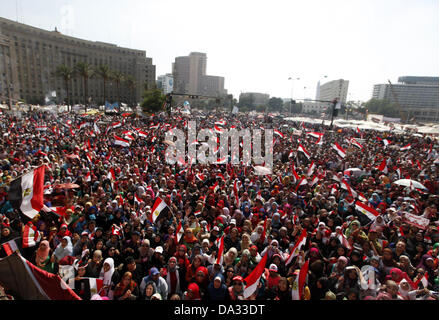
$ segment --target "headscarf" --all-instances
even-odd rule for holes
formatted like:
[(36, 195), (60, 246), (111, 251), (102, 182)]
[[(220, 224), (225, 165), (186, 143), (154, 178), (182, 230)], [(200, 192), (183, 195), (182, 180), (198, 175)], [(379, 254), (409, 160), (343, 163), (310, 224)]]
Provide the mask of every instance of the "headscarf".
[(63, 239), (67, 240), (67, 244), (66, 247), (62, 247), (62, 242), (60, 242), (54, 252), (54, 254), (58, 261), (67, 256), (69, 256), (73, 255), (73, 248), (71, 240), (69, 236), (64, 236)]
[(183, 241), (187, 243), (193, 243), (198, 242), (198, 240), (193, 233), (194, 232), (193, 229), (189, 228), (186, 230), (191, 230), (191, 236), (188, 236), (185, 232), (184, 238), (183, 236)]
[(351, 222), (346, 230), (345, 235), (348, 239), (351, 234), (353, 230), (353, 225), (356, 224), (357, 224), (359, 228), (361, 225), (359, 221), (357, 220), (355, 220)]
[(192, 299), (190, 300), (201, 300), (200, 292), (199, 290), (199, 286), (195, 283), (190, 283), (187, 289), (192, 291)]
[(149, 297), (147, 297), (145, 292), (142, 293), (142, 295), (145, 295), (145, 300), (151, 300), (152, 296), (157, 293), (157, 286), (154, 281), (148, 281), (145, 286), (145, 291), (147, 286), (148, 287), (150, 285), (154, 286), (153, 287), (153, 291), (151, 296)]
[[(45, 261), (48, 257), (50, 252), (50, 245), (48, 241), (46, 240), (42, 240), (44, 241), (41, 241), (37, 250), (36, 251), (36, 260), (37, 260), (41, 263)], [(42, 243), (46, 245), (46, 248), (44, 249), (41, 248)]]
[[(222, 301), (226, 298), (227, 288), (225, 284), (224, 285), (224, 280), (222, 275), (218, 274), (209, 284), (207, 289), (209, 297), (212, 300), (218, 301)], [(214, 281), (218, 278), (219, 278), (221, 282), (221, 284), (220, 288), (215, 288), (214, 283)]]
[(103, 266), (100, 273), (100, 278), (103, 279), (103, 284), (104, 286), (108, 286), (111, 285), (112, 276), (115, 270), (114, 266), (114, 262), (113, 258), (107, 257), (109, 258), (106, 258), (103, 264), (103, 265), (108, 264), (110, 267), (109, 271), (105, 272)]

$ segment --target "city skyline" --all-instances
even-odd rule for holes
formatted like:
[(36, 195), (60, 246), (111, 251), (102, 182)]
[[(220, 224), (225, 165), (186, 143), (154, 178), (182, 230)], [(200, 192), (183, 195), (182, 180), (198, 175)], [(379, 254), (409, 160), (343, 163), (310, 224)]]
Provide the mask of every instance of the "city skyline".
[[(61, 33), (86, 40), (108, 42), (124, 47), (146, 51), (156, 67), (156, 76), (172, 72), (172, 63), (176, 57), (185, 55), (189, 52), (205, 52), (208, 57), (208, 74), (217, 74), (225, 77), (225, 88), (237, 98), (241, 92), (260, 92), (283, 98), (290, 98), (292, 90), (294, 99), (314, 98), (319, 79), (323, 84), (332, 80), (345, 79), (350, 81), (348, 100), (370, 100), (374, 84), (387, 83), (388, 78), (395, 83), (400, 76), (439, 76), (439, 66), (431, 63), (439, 53), (434, 34), (439, 27), (436, 17), (439, 10), (439, 3), (429, 0), (410, 2), (393, 1), (309, 1), (305, 3), (294, 1), (275, 1), (269, 7), (260, 1), (240, 1), (236, 3), (228, 1), (206, 3), (198, 0), (182, 2), (167, 0), (158, 2), (133, 0), (124, 2), (66, 0), (60, 1), (50, 0), (34, 2), (26, 0), (17, 0), (4, 3), (2, 7), (2, 17), (47, 30), (58, 29)], [(294, 89), (288, 77), (301, 78), (294, 82)]]

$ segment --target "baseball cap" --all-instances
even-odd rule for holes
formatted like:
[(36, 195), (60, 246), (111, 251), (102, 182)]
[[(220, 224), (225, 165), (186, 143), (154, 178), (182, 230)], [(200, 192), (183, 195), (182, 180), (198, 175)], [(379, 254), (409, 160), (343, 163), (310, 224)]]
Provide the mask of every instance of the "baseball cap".
[(157, 252), (161, 254), (163, 253), (163, 247), (159, 246), (158, 246), (155, 248), (155, 252)]
[(272, 271), (277, 272), (278, 271), (278, 267), (274, 264), (271, 264), (269, 267), (269, 271)]
[(219, 233), (219, 229), (218, 226), (215, 226), (213, 229), (213, 231), (218, 231)]
[(158, 269), (156, 267), (152, 267), (150, 270), (150, 275), (154, 276), (155, 275), (159, 274), (160, 273)]

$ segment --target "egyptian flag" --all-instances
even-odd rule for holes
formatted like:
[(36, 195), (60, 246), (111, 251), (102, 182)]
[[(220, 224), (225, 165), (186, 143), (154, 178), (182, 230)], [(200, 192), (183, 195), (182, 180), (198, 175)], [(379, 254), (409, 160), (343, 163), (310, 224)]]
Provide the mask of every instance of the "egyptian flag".
[(143, 203), (144, 201), (136, 195), (138, 194), (137, 193), (134, 193), (134, 202), (138, 207), (142, 201)]
[(28, 173), (16, 179), (11, 182), (8, 194), (8, 200), (12, 203), (14, 207), (19, 208), (23, 214), (32, 219), (38, 214), (43, 207), (44, 187), (44, 180), (45, 166), (41, 166)]
[(85, 176), (85, 181), (87, 182), (91, 182), (91, 173), (92, 172), (88, 171)]
[(267, 262), (268, 256), (268, 254), (265, 254), (253, 271), (244, 279), (245, 286), (244, 293), (244, 298), (246, 299), (252, 295), (256, 290), (258, 286), (259, 282), (260, 279), (265, 269), (265, 266)]
[(182, 221), (180, 220), (178, 227), (177, 225), (176, 233), (177, 243), (179, 243), (184, 233), (184, 230), (182, 226)]
[(302, 232), (294, 246), (290, 254), (285, 263), (285, 266), (288, 266), (291, 262), (294, 257), (299, 255), (299, 252), (302, 247), (302, 246), (306, 244), (307, 236), (307, 230), (303, 228)]
[(170, 210), (168, 206), (165, 202), (165, 201), (158, 197), (155, 202), (152, 208), (151, 212), (151, 217), (150, 221), (153, 223), (155, 223), (157, 219), (167, 214)]
[(216, 125), (214, 125), (215, 132), (220, 134), (224, 132), (225, 131)]
[(316, 167), (315, 163), (313, 160), (307, 172), (307, 176), (310, 177), (313, 173)]
[(218, 248), (217, 258), (216, 260), (216, 264), (222, 265), (223, 264), (224, 246), (224, 234), (221, 238), (216, 241), (216, 244)]
[(311, 156), (302, 145), (303, 144), (299, 144), (298, 150), (297, 151), (303, 152), (308, 159), (310, 159)]
[(195, 175), (198, 180), (199, 178), (199, 180), (204, 182), (206, 180), (206, 176), (200, 173), (198, 173)]
[(11, 255), (12, 254), (17, 251), (19, 251), (19, 249), (17, 245), (16, 240), (19, 240), (19, 238), (15, 238), (17, 239), (14, 239), (4, 243), (1, 245), (3, 249), (7, 256)]
[(346, 154), (345, 150), (336, 142), (332, 145), (332, 146), (334, 150), (336, 150), (339, 156), (343, 158), (345, 158)]
[(123, 147), (128, 147), (130, 146), (130, 142), (129, 141), (119, 137), (115, 135), (114, 138), (115, 139), (114, 143), (115, 145), (119, 145)]
[(400, 148), (400, 151), (410, 150), (411, 148), (411, 144), (409, 144), (405, 146)]
[(50, 273), (37, 267), (18, 254), (14, 253), (7, 257), (0, 260), (0, 283), (9, 289), (17, 297), (22, 300), (82, 300), (79, 296), (61, 279), (59, 275)]
[(360, 201), (356, 201), (355, 204), (355, 209), (363, 214), (368, 220), (373, 221), (381, 214), (373, 208), (365, 204)]
[(158, 129), (159, 128), (159, 124), (155, 124), (157, 125), (150, 125), (150, 129)]
[(93, 163), (92, 158), (90, 154), (91, 153), (86, 153), (86, 157), (89, 163)]
[(363, 146), (354, 138), (352, 138), (351, 141), (351, 143), (355, 146), (360, 149), (363, 149)]
[(78, 127), (79, 131), (80, 130), (84, 128), (90, 124), (87, 122), (82, 122)]
[(398, 173), (398, 178), (401, 179), (402, 173), (400, 168), (397, 168), (396, 171), (397, 175)]
[(37, 129), (35, 130), (40, 131), (46, 131), (47, 129), (47, 125), (38, 125), (34, 127)]
[(117, 121), (119, 122), (112, 123), (111, 126), (113, 129), (117, 128), (122, 126), (121, 122)]
[(300, 178), (295, 169), (295, 166), (293, 162), (292, 165), (292, 172), (295, 179), (295, 182), (299, 181)]
[(100, 134), (101, 132), (96, 123), (95, 121), (94, 124), (94, 131), (96, 134)]
[(357, 192), (352, 189), (345, 179), (344, 178), (341, 182), (341, 188), (342, 188), (348, 191), (350, 195), (354, 198), (358, 197), (357, 196)]
[(387, 139), (384, 139), (382, 140), (384, 144), (385, 149), (390, 143), (391, 142)]
[(116, 177), (115, 173), (114, 168), (110, 168), (110, 169), (107, 175), (107, 178), (113, 181), (117, 180), (116, 179)]
[(146, 138), (148, 134), (145, 132), (139, 129), (138, 131), (137, 129), (137, 132), (139, 136), (139, 137)]
[(427, 288), (428, 286), (428, 274), (429, 273), (425, 272), (423, 277), (419, 279), (415, 282), (414, 283), (415, 288), (413, 289), (421, 289), (420, 284), (422, 284), (423, 288)]
[(284, 138), (284, 134), (281, 132), (277, 130), (274, 130), (274, 133), (279, 136), (279, 137)]
[(316, 184), (319, 180), (319, 177), (318, 176), (314, 176), (311, 182), (310, 186), (312, 186)]
[(238, 189), (237, 180), (234, 181), (233, 191), (235, 199), (236, 205), (239, 209), (240, 205), (240, 201), (239, 198)]
[(389, 173), (388, 172), (387, 163), (387, 161), (385, 157), (378, 168), (378, 170), (379, 170), (385, 174)]
[(367, 198), (365, 197), (363, 193), (359, 192), (358, 197), (359, 200), (363, 202), (367, 202)]
[(300, 186), (305, 185), (308, 183), (308, 182), (305, 177), (302, 177), (296, 188), (295, 192), (297, 193), (297, 189), (298, 190)]
[(334, 183), (332, 186), (330, 193), (332, 195), (336, 193), (337, 191), (337, 185)]
[(342, 245), (349, 250), (352, 249), (352, 248), (342, 230), (336, 232), (336, 236), (339, 240)]
[(225, 120), (222, 120), (215, 122), (215, 125), (219, 125), (224, 126), (226, 125), (226, 121)]
[(131, 115), (133, 113), (124, 113), (123, 112), (122, 117), (127, 117)]
[(33, 225), (32, 222), (28, 222), (25, 226), (23, 231), (22, 242), (22, 247), (25, 248), (34, 247), (41, 239), (41, 235), (36, 226)]
[(317, 142), (316, 140), (315, 144), (322, 145), (323, 143), (323, 142), (322, 138), (324, 134), (323, 133), (315, 132), (308, 132), (307, 135), (311, 135), (312, 137), (317, 138)]
[(308, 272), (309, 266), (309, 260), (307, 260), (301, 268), (299, 273), (295, 280), (294, 280), (292, 292), (292, 300), (302, 300), (302, 295), (306, 280)]
[[(99, 294), (103, 286), (103, 279), (95, 278), (88, 278), (89, 282), (90, 291), (90, 295), (91, 297), (96, 294)], [(87, 279), (86, 277), (85, 279)]]

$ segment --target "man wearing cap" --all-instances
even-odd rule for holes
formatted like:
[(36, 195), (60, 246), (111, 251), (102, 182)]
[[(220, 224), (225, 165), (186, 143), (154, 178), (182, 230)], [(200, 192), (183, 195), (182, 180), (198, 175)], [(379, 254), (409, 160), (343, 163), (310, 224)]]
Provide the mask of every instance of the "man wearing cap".
[(160, 295), (166, 299), (168, 295), (168, 286), (166, 280), (160, 275), (160, 271), (156, 267), (152, 267), (149, 272), (149, 275), (143, 278), (140, 285), (140, 290), (141, 296), (145, 296), (145, 292), (146, 284), (151, 281), (154, 282), (157, 288), (157, 292), (161, 294)]

